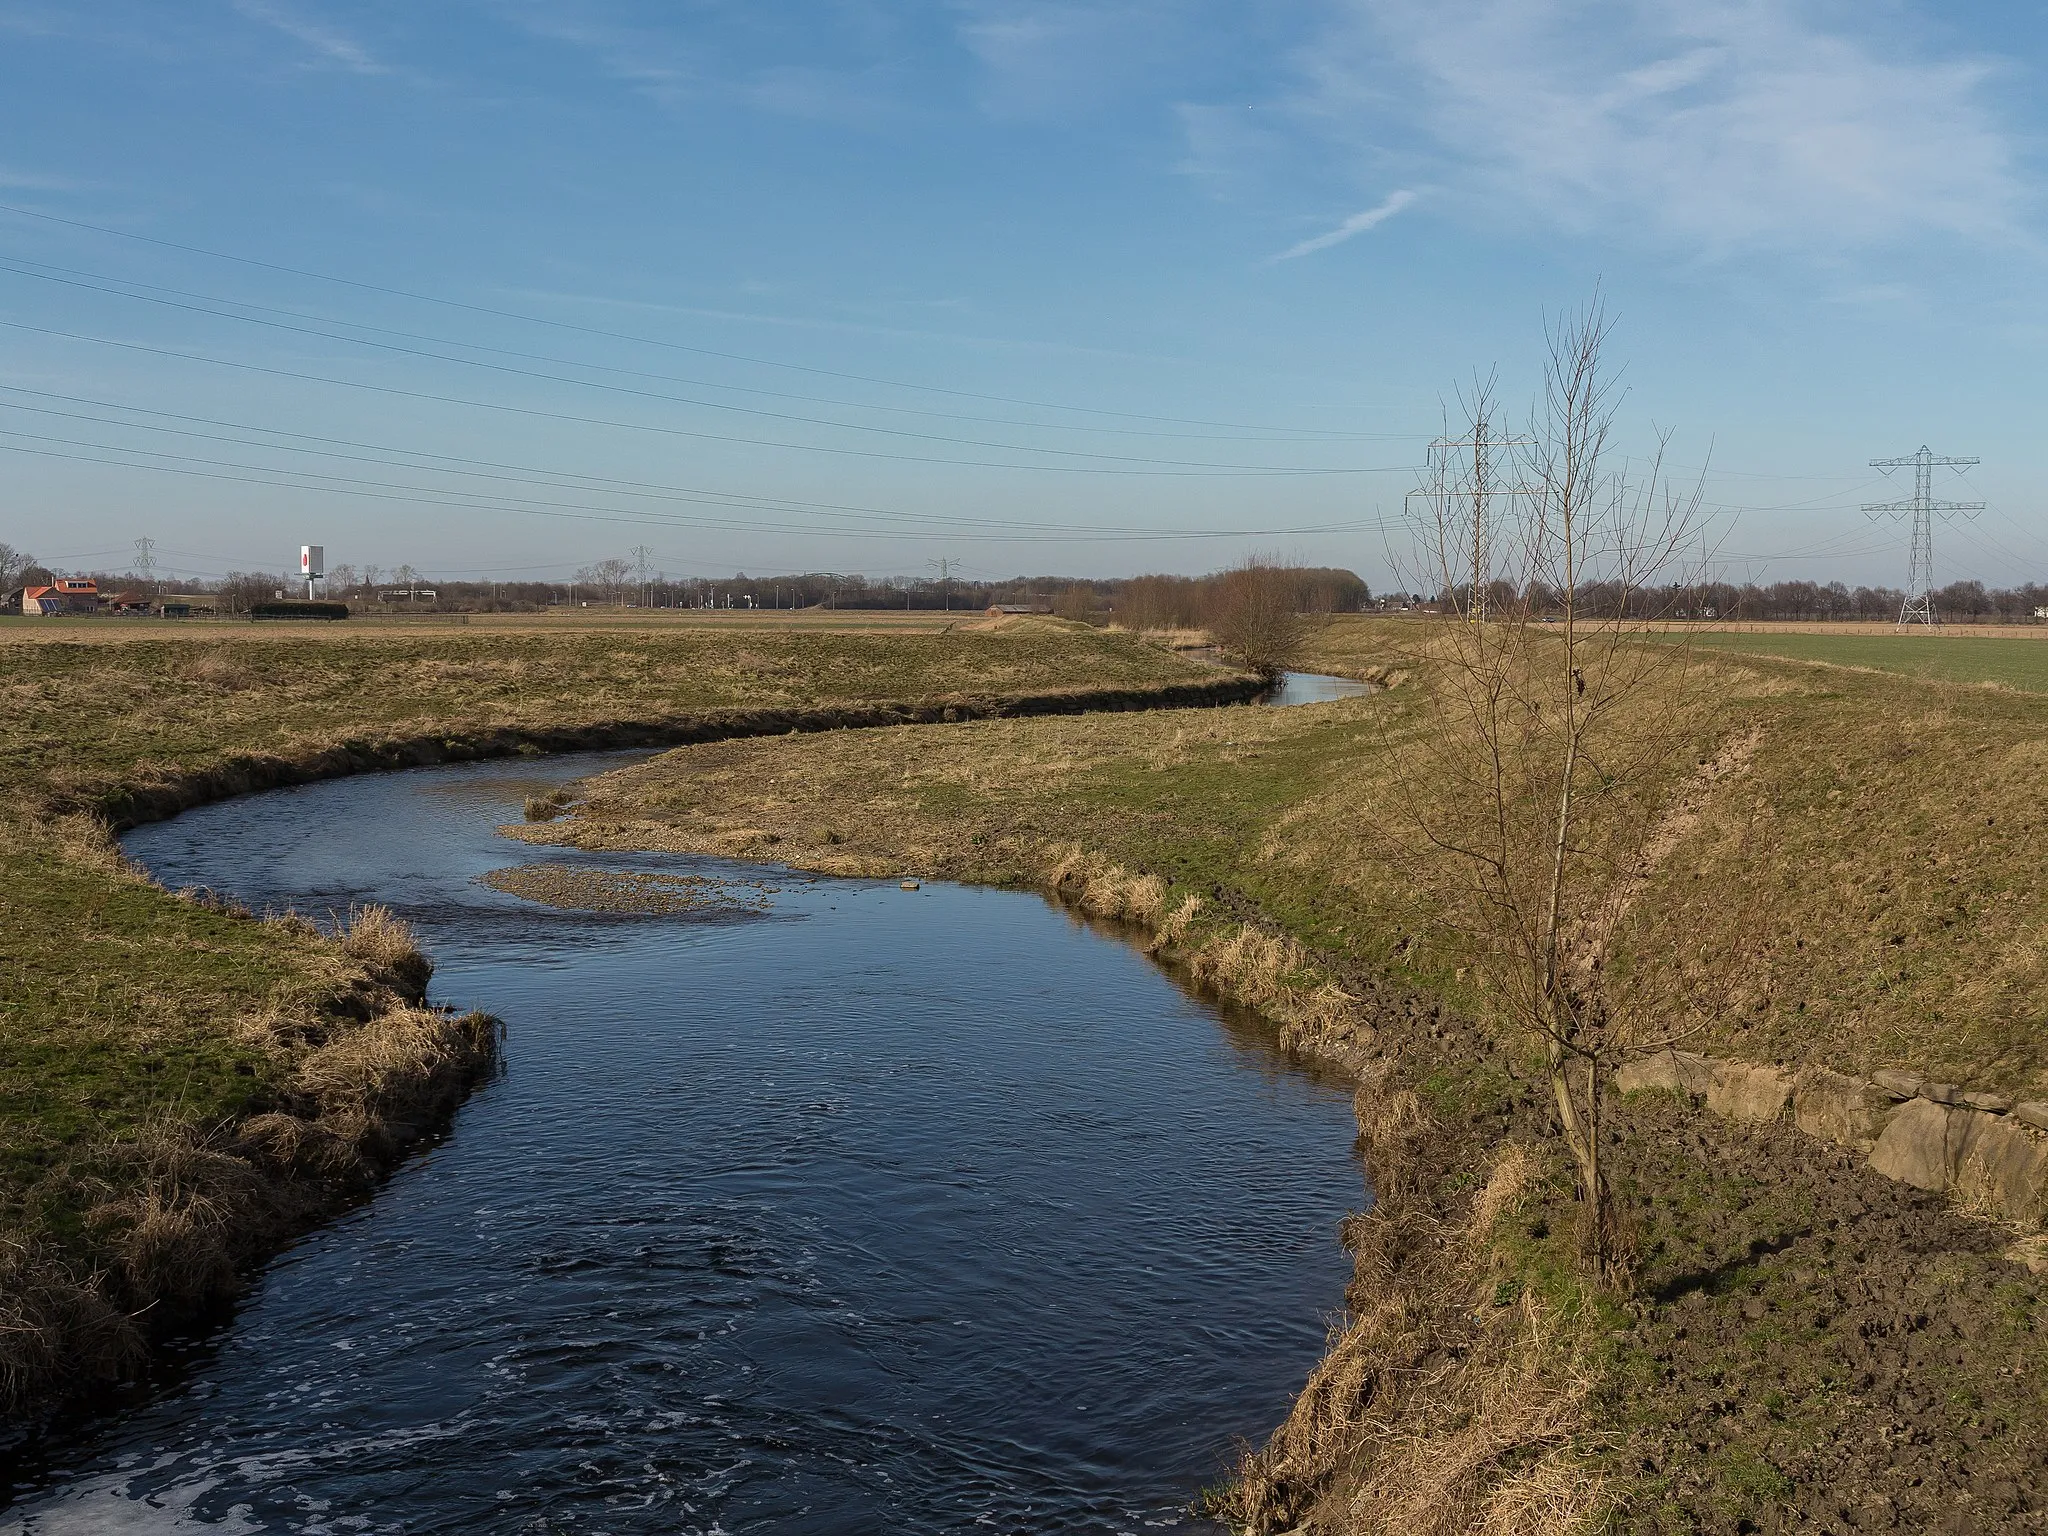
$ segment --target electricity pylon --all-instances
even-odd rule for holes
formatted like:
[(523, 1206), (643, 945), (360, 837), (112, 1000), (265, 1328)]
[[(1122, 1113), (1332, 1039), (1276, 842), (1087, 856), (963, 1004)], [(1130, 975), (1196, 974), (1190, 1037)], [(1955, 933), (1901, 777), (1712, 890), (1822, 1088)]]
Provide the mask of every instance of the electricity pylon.
[[(1527, 493), (1529, 488), (1518, 483), (1502, 485), (1496, 481), (1492, 454), (1499, 449), (1513, 450), (1531, 443), (1532, 438), (1494, 435), (1484, 414), (1474, 416), (1469, 435), (1462, 438), (1441, 438), (1429, 444), (1430, 483), (1417, 493), (1428, 497), (1447, 541), (1451, 524), (1470, 518), (1469, 545), (1471, 592), (1466, 614), (1468, 622), (1482, 622), (1486, 619), (1487, 589), (1491, 579), (1491, 546), (1492, 502), (1496, 497)], [(1469, 469), (1462, 459), (1467, 449), (1471, 455)]]
[(1915, 468), (1915, 495), (1907, 500), (1863, 505), (1866, 514), (1884, 513), (1899, 517), (1912, 515), (1908, 582), (1897, 625), (1918, 621), (1934, 628), (1937, 624), (1932, 601), (1933, 589), (1932, 525), (1934, 514), (1974, 513), (1987, 505), (1983, 501), (1967, 502), (1936, 500), (1931, 497), (1931, 468), (1939, 464), (1961, 470), (1981, 462), (1975, 458), (1934, 456), (1925, 444), (1911, 456), (1869, 461), (1871, 467), (1887, 470), (1910, 465)]

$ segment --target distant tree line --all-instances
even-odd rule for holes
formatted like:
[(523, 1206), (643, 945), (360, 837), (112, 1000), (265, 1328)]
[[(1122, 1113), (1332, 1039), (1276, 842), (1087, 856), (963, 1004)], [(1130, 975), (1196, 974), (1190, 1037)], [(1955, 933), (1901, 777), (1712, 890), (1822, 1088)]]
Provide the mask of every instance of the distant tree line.
[[(1591, 582), (1579, 588), (1580, 609), (1602, 619), (1620, 616), (1632, 618), (1675, 617), (1693, 620), (1746, 621), (1890, 621), (1898, 618), (1906, 594), (1899, 589), (1806, 581), (1788, 581), (1769, 584), (1712, 582), (1670, 586), (1662, 589), (1633, 588), (1625, 594), (1610, 584)], [(2038, 610), (2048, 610), (2048, 584), (2031, 583), (2006, 589), (1989, 589), (1975, 580), (1951, 583), (1932, 594), (1937, 615), (1943, 623), (2032, 623)], [(1561, 607), (1557, 595), (1536, 586), (1524, 592), (1508, 582), (1494, 582), (1486, 590), (1486, 607), (1500, 611), (1526, 600), (1531, 610), (1541, 614)], [(1466, 607), (1472, 595), (1469, 585), (1438, 593), (1437, 604)]]
[[(818, 572), (722, 578), (673, 578), (654, 572), (643, 582), (633, 561), (612, 557), (584, 567), (571, 579), (546, 581), (437, 580), (411, 565), (340, 564), (329, 568), (323, 595), (348, 602), (360, 612), (533, 612), (565, 606), (746, 609), (981, 610), (997, 604), (1026, 607), (1081, 621), (1147, 630), (1213, 628), (1228, 571), (1197, 577), (1156, 574), (1107, 579), (1043, 575), (996, 580), (883, 577)], [(1711, 582), (1628, 594), (1629, 617), (1678, 614), (1690, 619), (1798, 621), (1896, 620), (1905, 596), (1896, 588), (1785, 580), (1772, 584)], [(256, 603), (304, 593), (298, 573), (235, 571), (213, 580), (180, 579), (163, 572), (55, 571), (22, 550), (0, 543), (0, 591), (50, 582), (59, 574), (90, 577), (109, 595), (124, 591), (213, 597), (222, 612), (245, 613)], [(1389, 593), (1375, 598), (1361, 578), (1342, 568), (1291, 567), (1260, 559), (1286, 604), (1304, 615), (1401, 610), (1433, 601), (1421, 594)], [(2048, 582), (1993, 589), (1975, 580), (1950, 583), (1933, 594), (1937, 614), (1944, 623), (2033, 622), (2037, 610), (2048, 609)], [(1581, 589), (1580, 604), (1604, 618), (1621, 601), (1620, 594), (1595, 582)], [(1487, 591), (1489, 609), (1517, 603), (1524, 594), (1499, 581)], [(1525, 595), (1536, 612), (1556, 607), (1556, 595), (1536, 590)], [(1437, 605), (1469, 603), (1470, 588), (1436, 593)]]
[[(409, 565), (331, 565), (321, 595), (348, 602), (360, 612), (532, 612), (567, 606), (659, 608), (905, 610), (979, 612), (998, 605), (1019, 607), (1098, 624), (1113, 622), (1144, 629), (1203, 628), (1214, 614), (1218, 586), (1229, 574), (1098, 579), (1046, 575), (989, 580), (886, 577), (816, 572), (722, 578), (673, 578), (654, 572), (643, 582), (634, 563), (618, 557), (595, 562), (564, 581), (439, 580)], [(305, 580), (295, 572), (231, 572), (215, 580), (178, 579), (154, 573), (76, 572), (96, 579), (104, 593), (133, 590), (155, 596), (168, 592), (212, 597), (223, 612), (242, 613), (279, 595), (303, 596)], [(1306, 613), (1357, 612), (1371, 600), (1366, 584), (1350, 571), (1278, 567), (1286, 601)], [(0, 572), (14, 586), (53, 579), (51, 572), (0, 545)]]

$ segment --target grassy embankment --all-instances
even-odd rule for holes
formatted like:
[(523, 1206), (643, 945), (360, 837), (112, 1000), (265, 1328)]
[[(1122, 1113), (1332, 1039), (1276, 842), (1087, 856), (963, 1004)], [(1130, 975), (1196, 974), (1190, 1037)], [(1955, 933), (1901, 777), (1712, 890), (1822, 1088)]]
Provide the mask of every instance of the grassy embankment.
[[(1406, 733), (1424, 728), (1425, 690), (1404, 686), (1372, 699), (1298, 709), (1049, 720), (696, 746), (596, 782), (571, 821), (527, 834), (597, 846), (697, 850), (775, 859), (822, 870), (1055, 886), (1088, 909), (1143, 925), (1155, 949), (1280, 1020), (1283, 1042), (1354, 1070), (1379, 1204), (1346, 1230), (1359, 1259), (1349, 1325), (1288, 1423), (1223, 1503), (1244, 1524), (1281, 1531), (1314, 1514), (1320, 1530), (1732, 1530), (1817, 1522), (1990, 1529), (2048, 1501), (2048, 1352), (2041, 1281), (2001, 1257), (2009, 1238), (1778, 1124), (1742, 1129), (1698, 1120), (1658, 1094), (1630, 1101), (1617, 1124), (1619, 1173), (1639, 1219), (1640, 1284), (1629, 1308), (1585, 1292), (1574, 1276), (1570, 1182), (1544, 1148), (1545, 1109), (1518, 1046), (1469, 1021), (1458, 941), (1416, 910), (1386, 846), (1392, 762)], [(2048, 699), (1762, 659), (1711, 656), (1708, 716), (1674, 735), (1685, 757), (1714, 741), (1758, 733), (1749, 766), (1720, 784), (1639, 897), (1635, 947), (1615, 964), (1676, 970), (1702, 1008), (1698, 1048), (1745, 1058), (1863, 1070), (1896, 1064), (2031, 1096), (2048, 1084), (2041, 978), (2048, 897), (2036, 873)], [(1405, 628), (1347, 622), (1325, 632), (1318, 665), (1354, 674), (1393, 655)]]
[(929, 714), (1026, 696), (1078, 703), (1219, 681), (1219, 674), (1127, 639), (1049, 622), (964, 627), (686, 624), (606, 622), (373, 629), (17, 621), (0, 629), (0, 983), (0, 1408), (31, 1406), (59, 1381), (76, 1386), (129, 1369), (143, 1357), (147, 1322), (186, 1313), (229, 1288), (233, 1270), (380, 1173), (452, 1103), (494, 1049), (487, 1023), (421, 1008), (426, 967), (400, 928), (371, 914), (339, 936), (166, 893), (122, 866), (106, 827), (249, 788), (372, 767), (521, 750), (876, 718), (878, 700)]

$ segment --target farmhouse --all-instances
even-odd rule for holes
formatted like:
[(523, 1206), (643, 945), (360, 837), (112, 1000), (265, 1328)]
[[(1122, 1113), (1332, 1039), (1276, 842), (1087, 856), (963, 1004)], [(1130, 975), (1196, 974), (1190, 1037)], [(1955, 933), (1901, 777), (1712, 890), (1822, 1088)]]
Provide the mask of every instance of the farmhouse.
[(987, 610), (987, 616), (992, 617), (1017, 616), (1049, 613), (1050, 609), (1044, 605), (1034, 604), (1005, 604), (999, 603), (990, 605)]
[(26, 615), (54, 616), (96, 613), (101, 605), (96, 583), (84, 578), (60, 578), (48, 585), (24, 588), (21, 600), (21, 612)]
[(26, 616), (49, 616), (61, 614), (69, 611), (66, 598), (52, 586), (46, 585), (24, 587), (20, 597), (19, 611)]

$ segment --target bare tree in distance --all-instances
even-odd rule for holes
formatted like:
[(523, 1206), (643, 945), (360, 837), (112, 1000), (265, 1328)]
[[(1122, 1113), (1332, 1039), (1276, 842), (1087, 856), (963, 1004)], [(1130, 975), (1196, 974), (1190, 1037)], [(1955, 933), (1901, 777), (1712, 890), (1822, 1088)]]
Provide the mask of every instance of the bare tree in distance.
[(37, 566), (34, 557), (25, 550), (17, 549), (10, 544), (0, 543), (0, 591), (10, 591), (23, 584), (25, 573)]
[(579, 570), (576, 579), (578, 583), (596, 587), (606, 602), (617, 605), (622, 603), (635, 567), (631, 561), (617, 557), (611, 557)]
[[(1482, 620), (1461, 602), (1416, 637), (1413, 662), (1426, 702), (1419, 737), (1393, 742), (1389, 757), (1400, 784), (1395, 812), (1414, 866), (1414, 893), (1435, 920), (1461, 932), (1485, 1006), (1542, 1054), (1559, 1133), (1578, 1177), (1582, 1251), (1603, 1284), (1626, 1284), (1629, 1250), (1602, 1159), (1603, 1125), (1615, 1068), (1628, 1054), (1669, 1044), (1701, 1027), (1692, 1000), (1609, 966), (1617, 939), (1634, 918), (1637, 898), (1715, 775), (1692, 774), (1703, 721), (1688, 647), (1651, 631), (1682, 589), (1673, 579), (1701, 538), (1701, 482), (1677, 488), (1664, 475), (1662, 436), (1639, 477), (1610, 463), (1616, 396), (1602, 357), (1612, 326), (1599, 299), (1549, 328), (1544, 390), (1514, 464), (1520, 484), (1486, 534), (1497, 573)], [(1473, 487), (1452, 477), (1415, 499), (1420, 583), (1447, 593), (1472, 591)], [(1488, 390), (1461, 403), (1490, 409)]]
[(1206, 626), (1214, 637), (1221, 652), (1247, 670), (1272, 680), (1297, 664), (1315, 628), (1315, 620), (1303, 612), (1296, 573), (1267, 556), (1254, 555), (1215, 577)]

